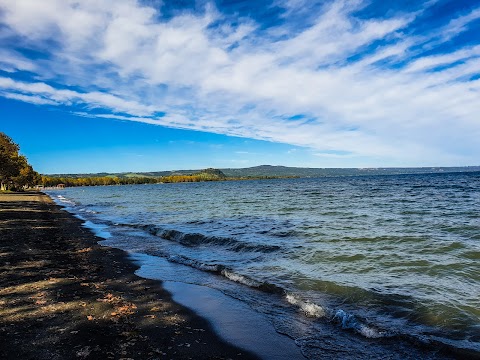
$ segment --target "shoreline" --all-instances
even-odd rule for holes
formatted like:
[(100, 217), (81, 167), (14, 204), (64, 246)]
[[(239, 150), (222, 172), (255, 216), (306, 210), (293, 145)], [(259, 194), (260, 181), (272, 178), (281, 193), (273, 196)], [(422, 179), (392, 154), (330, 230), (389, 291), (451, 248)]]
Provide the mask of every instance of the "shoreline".
[(101, 239), (82, 226), (82, 221), (63, 210), (46, 195), (40, 193), (0, 194), (0, 346), (0, 358), (5, 359), (74, 359), (103, 358), (107, 359), (130, 358), (153, 359), (161, 358), (190, 359), (259, 359), (256, 356), (221, 339), (209, 322), (191, 310), (174, 302), (170, 293), (163, 288), (160, 281), (144, 279), (134, 274), (138, 267), (128, 257), (127, 252), (97, 244)]

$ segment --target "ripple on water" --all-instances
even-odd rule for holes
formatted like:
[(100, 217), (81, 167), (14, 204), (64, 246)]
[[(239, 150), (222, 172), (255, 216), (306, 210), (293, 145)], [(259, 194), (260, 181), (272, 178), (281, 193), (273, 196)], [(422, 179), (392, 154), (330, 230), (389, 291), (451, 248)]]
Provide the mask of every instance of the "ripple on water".
[[(480, 230), (477, 206), (480, 200), (480, 177), (466, 174), (447, 174), (443, 175), (391, 176), (371, 176), (354, 178), (298, 179), (264, 181), (158, 185), (72, 189), (51, 193), (74, 213), (76, 208), (91, 209), (99, 213), (80, 212), (87, 221), (150, 225), (154, 228), (145, 229), (145, 239), (136, 241), (134, 236), (122, 240), (122, 246), (138, 250), (169, 254), (171, 260), (189, 262), (200, 267), (214, 264), (227, 271), (222, 277), (234, 283), (271, 284), (297, 296), (307, 310), (317, 305), (323, 309), (342, 310), (361, 319), (368, 319), (399, 332), (415, 333), (428, 337), (432, 335), (473, 339), (479, 323), (480, 273), (478, 269)], [(475, 346), (480, 347), (478, 338)]]

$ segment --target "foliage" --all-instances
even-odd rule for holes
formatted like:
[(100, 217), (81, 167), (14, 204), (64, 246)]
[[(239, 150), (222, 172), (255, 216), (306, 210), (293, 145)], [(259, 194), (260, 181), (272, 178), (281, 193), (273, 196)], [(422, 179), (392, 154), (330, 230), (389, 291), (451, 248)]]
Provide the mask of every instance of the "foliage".
[(166, 183), (191, 182), (214, 181), (226, 180), (226, 177), (221, 170), (209, 168), (197, 173), (188, 175), (176, 175), (164, 176), (160, 178), (161, 182)]
[(32, 187), (40, 181), (40, 176), (27, 161), (26, 157), (19, 154), (20, 147), (8, 136), (0, 131), (0, 190), (22, 190), (28, 187)]
[(47, 187), (55, 187), (62, 184), (68, 187), (83, 186), (97, 186), (116, 185), (139, 184), (149, 184), (156, 183), (159, 181), (157, 179), (149, 177), (141, 177), (123, 178), (107, 176), (99, 177), (83, 177), (79, 178), (67, 177), (57, 177), (41, 176), (41, 184)]
[(197, 173), (186, 175), (174, 175), (158, 177), (136, 176), (121, 177), (115, 176), (86, 176), (82, 177), (60, 176), (42, 176), (40, 182), (46, 187), (55, 187), (62, 184), (68, 187), (81, 186), (95, 186), (116, 185), (139, 184), (169, 183), (188, 182), (213, 181), (223, 180), (227, 177), (219, 170), (215, 169), (207, 169)]

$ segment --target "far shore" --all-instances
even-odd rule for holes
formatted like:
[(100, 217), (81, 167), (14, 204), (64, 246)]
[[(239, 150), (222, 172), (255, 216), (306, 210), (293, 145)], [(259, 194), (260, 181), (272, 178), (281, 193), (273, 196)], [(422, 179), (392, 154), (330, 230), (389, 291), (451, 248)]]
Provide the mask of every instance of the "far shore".
[(128, 259), (124, 251), (97, 245), (99, 239), (81, 225), (81, 221), (61, 209), (42, 193), (0, 193), (0, 359), (226, 359), (257, 359), (254, 355), (225, 342), (213, 330), (208, 322), (191, 311), (173, 302), (169, 293), (163, 289), (159, 281), (143, 279), (133, 274), (136, 268)]

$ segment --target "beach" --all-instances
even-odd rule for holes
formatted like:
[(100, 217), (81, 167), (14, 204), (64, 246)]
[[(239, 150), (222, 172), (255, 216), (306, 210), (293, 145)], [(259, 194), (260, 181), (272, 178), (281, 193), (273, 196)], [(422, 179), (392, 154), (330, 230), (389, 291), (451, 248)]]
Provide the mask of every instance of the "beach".
[(206, 320), (174, 302), (168, 292), (163, 289), (159, 281), (144, 279), (133, 274), (137, 267), (128, 260), (126, 253), (121, 250), (98, 245), (99, 239), (82, 226), (82, 222), (53, 203), (48, 196), (39, 193), (0, 194), (0, 359), (84, 359), (94, 358), (111, 359), (252, 359), (256, 357), (220, 339)]

